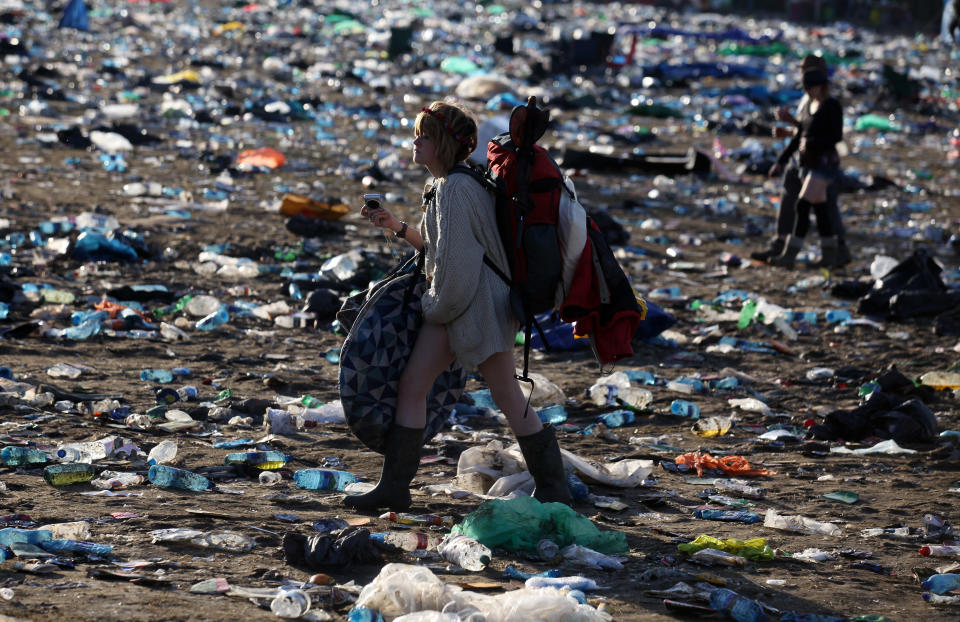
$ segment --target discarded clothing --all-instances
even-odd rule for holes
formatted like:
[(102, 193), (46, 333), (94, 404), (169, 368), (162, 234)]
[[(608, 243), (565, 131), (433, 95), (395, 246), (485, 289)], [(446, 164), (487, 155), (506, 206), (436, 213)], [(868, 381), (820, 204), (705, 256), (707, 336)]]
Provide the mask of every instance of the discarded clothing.
[(380, 562), (380, 557), (370, 537), (369, 531), (365, 529), (352, 530), (348, 528), (335, 535), (329, 534), (316, 534), (309, 537), (292, 532), (284, 534), (282, 546), (285, 560), (290, 565), (314, 570), (332, 567), (343, 568), (356, 563), (362, 564)]

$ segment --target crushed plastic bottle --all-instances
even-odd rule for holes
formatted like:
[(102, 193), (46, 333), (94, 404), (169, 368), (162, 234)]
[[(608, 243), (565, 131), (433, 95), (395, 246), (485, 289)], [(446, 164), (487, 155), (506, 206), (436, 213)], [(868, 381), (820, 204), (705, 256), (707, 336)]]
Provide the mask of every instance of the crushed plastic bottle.
[(203, 491), (211, 488), (211, 482), (205, 477), (199, 474), (165, 465), (156, 464), (151, 466), (148, 471), (148, 478), (151, 483), (158, 486), (174, 488), (193, 491)]
[(347, 485), (354, 483), (358, 481), (355, 475), (351, 473), (337, 470), (317, 469), (304, 469), (294, 472), (294, 482), (301, 488), (313, 490), (343, 491)]
[(781, 515), (771, 508), (767, 510), (764, 520), (764, 526), (770, 528), (801, 533), (825, 535), (839, 538), (842, 534), (842, 530), (838, 525), (814, 520), (807, 517), (796, 515)]
[(293, 619), (302, 617), (310, 610), (311, 604), (311, 598), (307, 593), (299, 589), (283, 589), (272, 601), (270, 607), (271, 611), (278, 617), (289, 619)]
[(438, 546), (438, 553), (446, 560), (470, 571), (481, 571), (489, 564), (492, 556), (490, 549), (474, 539), (462, 534), (449, 534)]

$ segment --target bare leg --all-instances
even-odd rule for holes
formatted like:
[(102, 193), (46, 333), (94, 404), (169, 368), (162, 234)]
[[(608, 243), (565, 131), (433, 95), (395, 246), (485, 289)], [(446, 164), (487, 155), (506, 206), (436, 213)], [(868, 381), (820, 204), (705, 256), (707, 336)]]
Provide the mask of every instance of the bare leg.
[(539, 418), (527, 402), (515, 377), (515, 364), (512, 352), (504, 351), (493, 354), (482, 363), (478, 367), (489, 387), (494, 401), (506, 417), (515, 435), (519, 437), (534, 434), (540, 431), (543, 427)]
[(440, 325), (424, 323), (420, 330), (411, 355), (401, 376), (398, 388), (396, 423), (408, 428), (424, 428), (426, 424), (426, 403), (427, 397), (438, 376), (453, 362), (455, 357), (450, 348), (446, 327)]
[(409, 487), (417, 472), (426, 419), (426, 398), (437, 377), (453, 360), (454, 356), (450, 349), (445, 327), (431, 324), (424, 324), (419, 332), (407, 365), (401, 375), (398, 393), (396, 417), (385, 438), (384, 461), (379, 482), (373, 490), (363, 495), (352, 495), (344, 498), (344, 505), (360, 511), (369, 511), (386, 508), (396, 511), (404, 511), (412, 505)]

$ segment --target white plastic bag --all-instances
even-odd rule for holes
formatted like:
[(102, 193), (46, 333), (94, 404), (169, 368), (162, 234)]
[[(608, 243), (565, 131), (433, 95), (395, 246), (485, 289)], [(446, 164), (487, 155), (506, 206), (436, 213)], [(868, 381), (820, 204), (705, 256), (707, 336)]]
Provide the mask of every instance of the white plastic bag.
[(399, 563), (386, 564), (375, 579), (364, 587), (357, 599), (356, 606), (374, 609), (388, 618), (426, 610), (441, 611), (461, 589), (457, 586), (445, 584), (427, 568)]

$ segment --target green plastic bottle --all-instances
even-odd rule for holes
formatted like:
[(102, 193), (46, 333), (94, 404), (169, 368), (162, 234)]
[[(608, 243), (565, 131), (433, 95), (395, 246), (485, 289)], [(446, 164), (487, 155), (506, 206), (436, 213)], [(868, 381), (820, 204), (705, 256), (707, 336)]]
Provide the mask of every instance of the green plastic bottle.
[(92, 464), (82, 463), (68, 463), (62, 464), (50, 465), (44, 469), (43, 476), (46, 482), (51, 485), (56, 487), (65, 486), (77, 483), (83, 483), (91, 481), (94, 477), (96, 473), (95, 468)]
[(743, 305), (738, 321), (738, 329), (743, 330), (752, 322), (757, 309), (757, 302), (753, 300), (747, 300)]

